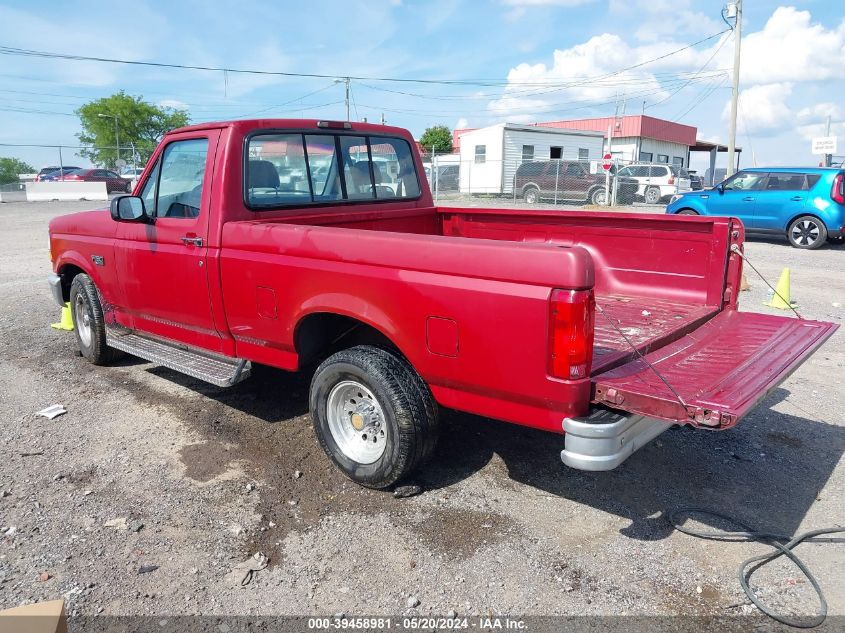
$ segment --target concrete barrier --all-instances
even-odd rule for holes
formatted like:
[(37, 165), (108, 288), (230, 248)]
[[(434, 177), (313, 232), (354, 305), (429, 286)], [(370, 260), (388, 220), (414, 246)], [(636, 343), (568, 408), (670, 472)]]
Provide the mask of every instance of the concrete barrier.
[(27, 200), (26, 194), (25, 190), (21, 189), (22, 190), (10, 191), (0, 191), (0, 203), (11, 202), (23, 202)]
[(63, 181), (56, 182), (26, 182), (26, 201), (75, 200), (108, 200), (108, 196), (105, 182)]

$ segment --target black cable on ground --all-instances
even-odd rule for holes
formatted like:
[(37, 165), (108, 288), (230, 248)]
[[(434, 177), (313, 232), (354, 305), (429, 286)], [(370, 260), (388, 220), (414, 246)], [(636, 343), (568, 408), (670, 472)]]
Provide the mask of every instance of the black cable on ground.
[[(806, 565), (793, 551), (796, 546), (805, 541), (818, 542), (818, 537), (826, 534), (845, 533), (845, 528), (837, 527), (813, 530), (794, 536), (755, 530), (736, 519), (707, 509), (689, 507), (678, 509), (669, 513), (668, 519), (674, 529), (691, 536), (709, 540), (732, 541), (741, 542), (752, 541), (764, 543), (774, 548), (773, 552), (752, 557), (742, 562), (738, 570), (738, 576), (741, 587), (751, 602), (763, 613), (781, 623), (798, 628), (811, 628), (821, 625), (827, 616), (828, 605), (818, 581)], [(791, 560), (811, 584), (819, 599), (820, 606), (816, 615), (799, 620), (788, 618), (771, 610), (757, 596), (749, 585), (749, 580), (754, 571), (784, 555)], [(682, 525), (685, 520), (696, 516), (716, 518), (742, 528), (735, 531), (717, 530), (696, 530)], [(823, 539), (827, 542), (844, 542), (839, 539)]]

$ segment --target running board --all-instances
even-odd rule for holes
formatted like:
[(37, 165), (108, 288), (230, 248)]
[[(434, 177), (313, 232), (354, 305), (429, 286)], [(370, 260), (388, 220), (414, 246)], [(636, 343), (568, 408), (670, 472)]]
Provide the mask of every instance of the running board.
[(132, 333), (119, 334), (108, 331), (106, 341), (108, 346), (220, 387), (229, 387), (249, 377), (251, 370), (251, 363), (246, 360), (216, 355)]

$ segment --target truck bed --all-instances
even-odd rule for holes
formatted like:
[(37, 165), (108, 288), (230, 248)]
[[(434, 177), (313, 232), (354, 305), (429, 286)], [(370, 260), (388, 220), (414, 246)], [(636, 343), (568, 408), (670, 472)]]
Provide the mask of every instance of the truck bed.
[[(743, 227), (732, 218), (559, 211), (435, 207), (380, 210), (370, 207), (354, 213), (325, 211), (235, 224), (224, 229), (223, 283), (233, 294), (244, 279), (267, 289), (284, 280), (281, 290), (289, 303), (310, 313), (343, 298), (345, 314), (378, 323), (424, 378), (441, 405), (559, 432), (562, 419), (586, 415), (593, 403), (663, 420), (722, 428), (732, 425), (833, 332), (835, 325), (805, 321), (797, 329), (791, 319), (737, 312), (741, 259), (730, 249), (742, 247)], [(548, 374), (549, 293), (557, 289), (593, 289), (596, 301), (594, 359), (589, 380), (560, 380)], [(255, 317), (246, 301), (242, 306), (228, 305), (228, 319), (239, 335), (239, 345), (254, 361), (274, 363), (273, 349), (290, 356), (290, 367), (298, 363), (292, 329), (280, 334), (273, 321)], [(669, 387), (653, 371), (664, 367), (674, 386)], [(344, 291), (352, 285), (357, 290), (350, 301)], [(322, 290), (317, 302), (313, 297), (316, 287)], [(400, 320), (410, 327), (395, 327)]]
[(297, 218), (295, 223), (367, 230), (535, 243), (544, 242), (561, 246), (580, 246), (589, 250), (595, 263), (595, 297), (600, 311), (596, 316), (593, 376), (630, 361), (635, 355), (632, 344), (643, 353), (678, 339), (713, 317), (721, 309), (727, 245), (725, 238), (717, 235), (716, 223), (707, 221), (682, 224), (662, 216), (574, 211), (539, 211), (441, 207), (421, 212), (417, 210), (384, 218), (370, 213), (339, 219), (319, 215)]

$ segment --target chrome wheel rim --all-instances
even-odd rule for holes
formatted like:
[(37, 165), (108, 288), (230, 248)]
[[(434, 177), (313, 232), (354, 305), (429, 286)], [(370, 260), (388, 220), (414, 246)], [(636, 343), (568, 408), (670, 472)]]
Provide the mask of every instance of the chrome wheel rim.
[(330, 433), (340, 451), (348, 458), (360, 464), (372, 464), (383, 455), (386, 445), (386, 426), (384, 413), (380, 404), (369, 389), (357, 381), (347, 380), (339, 383), (333, 387), (328, 397), (326, 414)]
[(532, 204), (536, 203), (538, 198), (536, 190), (532, 189), (527, 191), (525, 195), (525, 199), (527, 203)]
[(593, 195), (593, 203), (599, 206), (604, 206), (606, 201), (605, 191), (599, 191)]
[(652, 204), (658, 203), (659, 198), (659, 191), (653, 189), (649, 189), (646, 193), (646, 202)]
[(819, 239), (820, 233), (820, 229), (816, 222), (809, 220), (804, 220), (795, 224), (792, 229), (792, 238), (795, 243), (804, 246), (809, 246), (813, 244)]
[(89, 312), (85, 301), (82, 295), (77, 295), (74, 308), (74, 324), (77, 329), (81, 342), (87, 347), (91, 345), (92, 335), (91, 322)]

